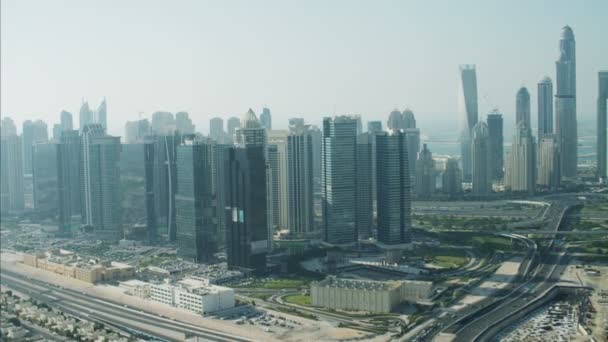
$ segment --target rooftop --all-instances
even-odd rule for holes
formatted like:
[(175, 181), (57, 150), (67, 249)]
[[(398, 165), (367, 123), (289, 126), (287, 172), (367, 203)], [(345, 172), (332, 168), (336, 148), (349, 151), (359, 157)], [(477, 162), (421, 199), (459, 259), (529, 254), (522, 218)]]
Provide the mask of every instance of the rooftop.
[(363, 280), (343, 279), (330, 276), (324, 280), (317, 283), (318, 286), (332, 288), (356, 289), (357, 290), (380, 291), (396, 289), (400, 287), (402, 283), (395, 281), (389, 281), (383, 282), (367, 280)]

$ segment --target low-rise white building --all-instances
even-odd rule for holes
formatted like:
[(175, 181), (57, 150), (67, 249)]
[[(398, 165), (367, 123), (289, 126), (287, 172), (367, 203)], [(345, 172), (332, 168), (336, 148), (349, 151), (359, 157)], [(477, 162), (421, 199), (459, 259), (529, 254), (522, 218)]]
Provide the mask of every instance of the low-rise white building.
[(230, 288), (210, 284), (199, 280), (186, 278), (174, 284), (150, 284), (150, 298), (159, 302), (177, 307), (183, 308), (196, 313), (205, 314), (234, 307), (235, 303), (234, 290)]
[(390, 312), (398, 305), (405, 301), (417, 301), (425, 299), (430, 296), (432, 289), (432, 283), (419, 281), (376, 281), (364, 280), (342, 279), (331, 276), (322, 281), (311, 284), (311, 295), (312, 305), (335, 309), (358, 311), (365, 311), (375, 313), (386, 313)]
[(150, 297), (151, 284), (139, 280), (134, 279), (130, 280), (119, 282), (119, 288), (124, 289), (127, 294), (141, 298), (146, 298)]

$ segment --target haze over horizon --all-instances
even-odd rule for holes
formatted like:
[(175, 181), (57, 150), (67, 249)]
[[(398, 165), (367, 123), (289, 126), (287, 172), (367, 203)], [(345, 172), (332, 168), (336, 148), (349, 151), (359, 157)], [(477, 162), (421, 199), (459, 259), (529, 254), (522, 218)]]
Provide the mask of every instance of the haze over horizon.
[(138, 113), (147, 118), (156, 110), (188, 111), (199, 131), (207, 132), (209, 119), (214, 116), (239, 116), (250, 107), (259, 112), (266, 104), (271, 110), (276, 128), (287, 127), (287, 118), (299, 116), (312, 123), (320, 123), (322, 116), (337, 114), (361, 114), (364, 120), (386, 120), (391, 109), (410, 107), (420, 122), (439, 121), (457, 122), (458, 64), (477, 64), (480, 118), (496, 106), (505, 116), (505, 128), (514, 125), (515, 95), (520, 86), (526, 86), (531, 94), (533, 124), (536, 120), (536, 83), (548, 74), (555, 83), (555, 64), (561, 27), (571, 25), (576, 39), (577, 55), (578, 118), (584, 120), (596, 115), (597, 71), (608, 69), (605, 16), (608, 11), (608, 1), (587, 1), (583, 7), (572, 1), (537, 2), (517, 1), (489, 3), (482, 1), (438, 1), (434, 10), (420, 2), (309, 1), (304, 3), (276, 1), (251, 2), (143, 1), (97, 3), (71, 0), (57, 2), (6, 0), (1, 2), (1, 116), (12, 116), (18, 126), (26, 119), (43, 119), (52, 128), (62, 109), (73, 112), (76, 126), (81, 99), (87, 98), (91, 107), (96, 107), (103, 96), (107, 98), (109, 134), (122, 135), (125, 121), (138, 119)]

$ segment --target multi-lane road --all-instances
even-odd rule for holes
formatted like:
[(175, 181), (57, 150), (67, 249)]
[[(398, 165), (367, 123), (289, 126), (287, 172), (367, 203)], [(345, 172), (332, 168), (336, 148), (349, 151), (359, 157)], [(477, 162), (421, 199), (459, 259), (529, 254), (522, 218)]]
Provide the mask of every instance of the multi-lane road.
[(214, 330), (191, 324), (174, 320), (126, 306), (126, 305), (72, 290), (63, 288), (27, 277), (17, 273), (2, 269), (0, 276), (0, 283), (6, 287), (27, 295), (36, 300), (57, 308), (65, 312), (81, 318), (100, 321), (110, 324), (129, 332), (138, 334), (159, 340), (170, 341), (182, 341), (188, 336), (196, 336), (209, 341), (234, 341), (247, 342), (252, 340), (241, 336)]

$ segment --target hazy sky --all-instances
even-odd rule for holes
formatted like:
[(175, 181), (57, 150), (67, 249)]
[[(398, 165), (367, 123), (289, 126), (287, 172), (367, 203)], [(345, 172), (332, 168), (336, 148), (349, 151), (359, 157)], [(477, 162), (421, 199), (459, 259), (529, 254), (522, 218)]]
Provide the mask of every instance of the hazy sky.
[(574, 30), (577, 45), (578, 117), (589, 117), (594, 114), (597, 91), (597, 70), (608, 69), (608, 0), (412, 1), (207, 1), (163, 0), (95, 1), (1, 0), (1, 115), (12, 116), (19, 126), (24, 119), (42, 119), (49, 123), (49, 131), (58, 120), (60, 110), (65, 109), (74, 113), (76, 125), (82, 97), (88, 99), (91, 106), (96, 107), (104, 95), (107, 99), (110, 134), (123, 135), (124, 120), (135, 120), (141, 111), (146, 118), (155, 110), (188, 111), (199, 129), (206, 133), (210, 116), (239, 115), (251, 107), (258, 113), (265, 104), (272, 109), (274, 126), (285, 127), (289, 117), (301, 116), (317, 124), (322, 116), (336, 114), (361, 114), (365, 120), (385, 120), (394, 107), (413, 109), (423, 131), (430, 131), (432, 122), (440, 120), (456, 121), (459, 74), (457, 65), (467, 63), (477, 64), (481, 115), (496, 106), (505, 114), (506, 126), (514, 123), (515, 93), (522, 84), (530, 89), (534, 122), (536, 115), (536, 82), (546, 75), (554, 79), (559, 37), (562, 26), (569, 24)]

